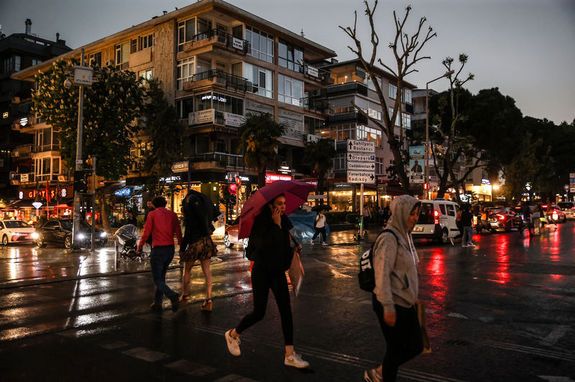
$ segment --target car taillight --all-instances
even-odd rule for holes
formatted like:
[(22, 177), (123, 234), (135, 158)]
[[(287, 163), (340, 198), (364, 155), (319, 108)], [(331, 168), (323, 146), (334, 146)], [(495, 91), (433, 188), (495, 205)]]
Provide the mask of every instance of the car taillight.
[(440, 216), (439, 212), (435, 210), (434, 213), (434, 224), (439, 224), (439, 216)]
[(497, 214), (497, 219), (503, 221), (505, 220), (505, 216), (501, 214)]

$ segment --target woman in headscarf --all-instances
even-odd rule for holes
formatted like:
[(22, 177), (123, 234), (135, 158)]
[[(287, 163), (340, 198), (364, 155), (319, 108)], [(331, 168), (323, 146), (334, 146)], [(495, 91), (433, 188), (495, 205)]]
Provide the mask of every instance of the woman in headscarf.
[(225, 332), (225, 337), (228, 350), (233, 356), (241, 356), (240, 335), (247, 329), (264, 318), (266, 311), (269, 289), (273, 293), (278, 307), (285, 344), (284, 365), (301, 369), (309, 367), (309, 363), (302, 359), (300, 355), (295, 352), (293, 343), (293, 323), (288, 286), (285, 273), (290, 264), (293, 255), (290, 245), (290, 231), (293, 226), (285, 214), (286, 206), (286, 199), (285, 195), (279, 195), (266, 205), (255, 219), (249, 239), (248, 253), (253, 253), (254, 265), (251, 276), (252, 282), (253, 304), (253, 311), (244, 317), (236, 327)]
[(383, 232), (376, 240), (374, 248), (373, 262), (376, 285), (373, 291), (372, 301), (373, 309), (379, 321), (386, 343), (386, 350), (382, 363), (379, 367), (364, 371), (364, 381), (369, 382), (391, 382), (396, 380), (399, 366), (413, 358), (423, 351), (423, 345), (420, 325), (418, 319), (416, 304), (418, 297), (418, 274), (417, 270), (418, 258), (411, 235), (413, 229), (419, 217), (420, 203), (416, 198), (408, 195), (403, 195), (394, 199), (391, 203), (391, 217), (386, 227), (393, 232)]

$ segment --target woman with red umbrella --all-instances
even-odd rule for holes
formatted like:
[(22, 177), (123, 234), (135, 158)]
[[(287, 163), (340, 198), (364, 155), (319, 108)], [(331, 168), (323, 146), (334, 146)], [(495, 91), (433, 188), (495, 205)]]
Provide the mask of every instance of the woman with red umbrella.
[[(290, 265), (293, 254), (290, 242), (291, 238), (289, 230), (293, 227), (286, 213), (287, 200), (293, 198), (284, 194), (278, 194), (262, 206), (254, 220), (251, 230), (248, 251), (249, 255), (254, 261), (254, 266), (251, 274), (253, 298), (253, 311), (244, 317), (236, 327), (225, 332), (225, 337), (228, 350), (233, 356), (240, 356), (240, 335), (247, 329), (261, 320), (265, 315), (269, 289), (273, 293), (279, 310), (285, 345), (284, 365), (299, 368), (309, 368), (309, 363), (302, 359), (300, 355), (295, 352), (293, 342), (293, 324), (289, 292), (285, 272)], [(251, 208), (252, 219), (255, 214)], [(271, 194), (267, 194), (268, 199)], [(288, 210), (293, 207), (288, 206)]]

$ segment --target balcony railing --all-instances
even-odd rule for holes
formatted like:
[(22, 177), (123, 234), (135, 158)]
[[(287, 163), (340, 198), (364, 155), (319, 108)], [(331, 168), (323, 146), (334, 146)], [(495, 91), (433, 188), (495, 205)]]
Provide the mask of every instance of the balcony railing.
[(210, 69), (210, 70), (198, 73), (194, 75), (183, 83), (183, 90), (192, 90), (198, 86), (196, 82), (207, 80), (212, 80), (214, 84), (218, 85), (227, 89), (231, 89), (243, 92), (253, 92), (253, 84), (245, 78), (224, 72), (223, 70), (217, 69)]
[(186, 51), (192, 50), (198, 42), (209, 41), (236, 53), (244, 55), (250, 51), (250, 45), (249, 41), (237, 38), (226, 32), (217, 29), (213, 29), (194, 35), (191, 39), (191, 41), (185, 44), (184, 49)]
[(327, 100), (323, 99), (319, 99), (316, 97), (306, 97), (300, 99), (300, 105), (301, 105), (307, 110), (314, 111), (322, 113), (327, 111), (329, 107), (329, 103)]
[(191, 163), (198, 162), (216, 162), (217, 167), (234, 168), (244, 168), (244, 160), (242, 155), (225, 153), (221, 152), (207, 152), (209, 153), (196, 154), (191, 156), (190, 159)]
[(206, 124), (213, 124), (233, 127), (236, 128), (240, 126), (245, 121), (245, 117), (241, 115), (225, 112), (213, 109), (207, 109), (201, 111), (193, 112), (189, 113), (188, 125), (191, 126)]
[(355, 121), (361, 123), (368, 123), (368, 118), (356, 111), (347, 111), (349, 112), (337, 113), (328, 115), (327, 119), (327, 123), (337, 123), (350, 122)]
[(31, 153), (33, 149), (33, 145), (20, 145), (22, 146), (17, 146), (11, 153), (11, 157), (15, 158), (24, 159), (29, 158), (31, 157)]
[(368, 95), (368, 87), (364, 84), (353, 82), (349, 82), (349, 83), (330, 85), (327, 88), (327, 94), (330, 96), (336, 95), (351, 94), (358, 94), (366, 96)]
[(32, 147), (32, 152), (37, 153), (51, 151), (60, 151), (61, 147), (59, 144), (48, 144), (46, 145), (36, 145)]

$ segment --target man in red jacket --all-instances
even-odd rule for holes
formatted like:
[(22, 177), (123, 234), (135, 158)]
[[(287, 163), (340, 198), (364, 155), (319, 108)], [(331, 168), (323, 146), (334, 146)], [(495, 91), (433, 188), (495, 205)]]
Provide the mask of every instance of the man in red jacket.
[(151, 234), (152, 240), (152, 248), (150, 257), (151, 269), (153, 278), (156, 288), (154, 301), (150, 307), (152, 311), (162, 312), (162, 300), (164, 295), (170, 299), (173, 312), (177, 311), (179, 306), (179, 295), (167, 286), (165, 278), (167, 270), (174, 256), (175, 251), (174, 240), (174, 234), (177, 238), (178, 245), (180, 245), (182, 240), (182, 234), (180, 224), (176, 214), (165, 208), (167, 203), (164, 197), (158, 196), (153, 199), (152, 203), (156, 209), (148, 213), (144, 228), (144, 232), (137, 246), (137, 252), (140, 253), (143, 246)]

